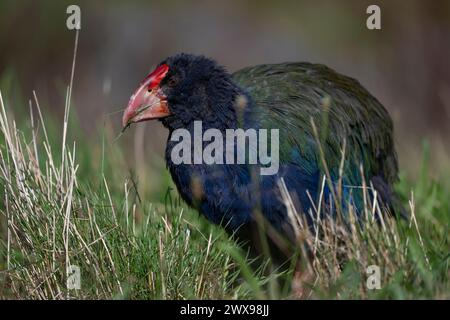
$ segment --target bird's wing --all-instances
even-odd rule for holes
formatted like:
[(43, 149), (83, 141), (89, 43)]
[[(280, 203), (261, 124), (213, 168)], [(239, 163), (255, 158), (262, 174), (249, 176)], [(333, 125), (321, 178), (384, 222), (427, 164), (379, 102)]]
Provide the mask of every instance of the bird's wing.
[[(363, 166), (366, 178), (370, 179), (375, 176), (379, 176), (389, 184), (397, 179), (397, 160), (393, 145), (393, 125), (388, 113), (379, 101), (375, 98), (354, 79), (344, 76), (323, 65), (306, 63), (282, 63), (284, 64), (261, 65), (242, 69), (232, 75), (235, 82), (247, 91), (253, 100), (255, 115), (259, 120), (263, 128), (276, 128), (280, 130), (280, 161), (295, 164), (311, 174), (321, 166), (321, 156), (317, 141), (319, 141), (331, 175), (337, 178), (340, 164), (342, 147), (346, 139), (346, 152), (344, 172), (348, 183), (361, 183), (360, 164)], [(317, 128), (318, 135), (314, 134), (311, 119)]]

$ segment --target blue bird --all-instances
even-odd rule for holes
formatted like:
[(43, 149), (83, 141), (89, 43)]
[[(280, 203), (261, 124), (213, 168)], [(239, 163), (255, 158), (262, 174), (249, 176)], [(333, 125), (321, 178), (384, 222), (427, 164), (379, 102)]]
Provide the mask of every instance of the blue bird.
[[(205, 57), (181, 53), (165, 59), (141, 83), (131, 98), (122, 118), (124, 128), (135, 122), (159, 119), (169, 132), (165, 156), (167, 166), (182, 198), (213, 223), (222, 225), (225, 229), (251, 244), (258, 251), (261, 245), (258, 241), (261, 222), (291, 243), (295, 242), (294, 225), (288, 211), (289, 202), (294, 206), (296, 214), (304, 216), (311, 226), (313, 204), (322, 199), (325, 204), (321, 214), (335, 215), (336, 204), (328, 199), (336, 197), (337, 185), (341, 185), (341, 197), (339, 201), (344, 211), (351, 204), (359, 215), (364, 207), (361, 188), (354, 188), (365, 183), (373, 186), (386, 209), (392, 212), (398, 211), (398, 204), (392, 188), (398, 177), (398, 166), (393, 140), (393, 124), (387, 111), (358, 81), (338, 73), (323, 65), (299, 62), (261, 65), (248, 67), (231, 74), (213, 60)], [(226, 148), (215, 149), (214, 158), (223, 160), (214, 163), (174, 161), (173, 154), (178, 148), (177, 129), (183, 129), (192, 137), (196, 135), (195, 126), (201, 120), (202, 132), (213, 128), (219, 143), (226, 144), (226, 131), (232, 129), (278, 130), (278, 168), (275, 174), (262, 175), (260, 169), (268, 166), (261, 163), (226, 163)], [(194, 142), (184, 150), (181, 156), (190, 159), (196, 152)], [(275, 237), (269, 237), (271, 247), (281, 247)], [(200, 146), (203, 151), (211, 141), (201, 140)], [(249, 160), (251, 150), (245, 150), (244, 160)], [(324, 175), (331, 181), (322, 187)]]

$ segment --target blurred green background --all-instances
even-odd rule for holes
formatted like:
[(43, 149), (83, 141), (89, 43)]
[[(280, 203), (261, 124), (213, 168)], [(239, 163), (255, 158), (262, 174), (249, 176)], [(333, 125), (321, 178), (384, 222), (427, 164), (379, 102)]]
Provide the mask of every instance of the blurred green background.
[[(109, 125), (113, 133), (119, 133), (121, 113), (137, 84), (153, 66), (169, 55), (180, 52), (203, 54), (212, 57), (231, 71), (250, 65), (288, 61), (308, 61), (326, 64), (340, 72), (356, 78), (386, 106), (395, 122), (396, 143), (401, 167), (414, 177), (421, 160), (422, 141), (429, 141), (431, 148), (431, 167), (436, 175), (444, 168), (449, 168), (450, 100), (450, 1), (394, 1), (355, 0), (327, 1), (63, 1), (1, 0), (0, 5), (0, 89), (12, 110), (27, 110), (32, 90), (36, 90), (41, 103), (48, 113), (62, 119), (64, 108), (65, 89), (69, 79), (75, 33), (66, 28), (66, 6), (77, 3), (81, 8), (81, 32), (73, 95), (73, 112), (79, 120), (84, 134), (93, 135)], [(167, 133), (158, 122), (134, 127), (123, 139), (134, 149), (129, 153), (130, 163), (163, 167), (162, 157)], [(366, 27), (366, 7), (371, 4), (378, 4), (381, 8), (382, 29), (370, 31)]]

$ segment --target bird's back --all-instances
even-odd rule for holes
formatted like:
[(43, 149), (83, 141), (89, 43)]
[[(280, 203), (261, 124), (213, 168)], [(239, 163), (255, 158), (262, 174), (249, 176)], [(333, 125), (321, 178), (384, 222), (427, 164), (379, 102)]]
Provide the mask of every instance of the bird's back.
[[(253, 99), (255, 116), (260, 118), (263, 127), (280, 129), (280, 160), (300, 166), (307, 173), (313, 174), (324, 158), (333, 178), (338, 177), (344, 141), (346, 145), (345, 152), (344, 175), (348, 184), (361, 185), (360, 165), (362, 165), (367, 180), (377, 176), (389, 185), (396, 181), (398, 173), (397, 160), (393, 142), (393, 125), (388, 113), (378, 100), (374, 97), (354, 79), (340, 74), (323, 65), (306, 63), (283, 63), (261, 65), (245, 68), (236, 72), (232, 75), (235, 82), (247, 91)], [(322, 146), (323, 156), (319, 153), (318, 140)], [(314, 134), (312, 121), (316, 127), (318, 135)]]

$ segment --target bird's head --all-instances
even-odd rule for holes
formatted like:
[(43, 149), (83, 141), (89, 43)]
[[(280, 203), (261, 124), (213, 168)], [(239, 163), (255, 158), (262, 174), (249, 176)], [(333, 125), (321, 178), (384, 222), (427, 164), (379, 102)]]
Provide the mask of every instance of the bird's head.
[(156, 119), (160, 119), (166, 127), (173, 129), (186, 126), (196, 120), (219, 122), (233, 121), (234, 115), (233, 105), (234, 100), (240, 89), (234, 84), (229, 74), (214, 61), (205, 57), (186, 54), (178, 54), (164, 60), (144, 79), (131, 97), (128, 105), (123, 115), (123, 124), (124, 128), (132, 123)]

